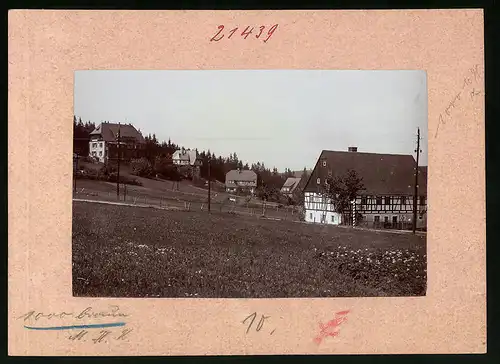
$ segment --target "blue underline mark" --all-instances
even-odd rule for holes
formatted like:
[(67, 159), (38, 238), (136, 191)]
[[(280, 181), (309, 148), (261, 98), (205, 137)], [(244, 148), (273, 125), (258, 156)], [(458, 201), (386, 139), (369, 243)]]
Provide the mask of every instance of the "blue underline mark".
[(66, 326), (44, 327), (38, 327), (24, 326), (24, 328), (31, 330), (61, 330), (82, 329), (104, 328), (113, 327), (117, 327), (124, 326), (127, 324), (124, 322), (118, 322), (114, 323), (93, 324), (83, 325), (76, 325)]

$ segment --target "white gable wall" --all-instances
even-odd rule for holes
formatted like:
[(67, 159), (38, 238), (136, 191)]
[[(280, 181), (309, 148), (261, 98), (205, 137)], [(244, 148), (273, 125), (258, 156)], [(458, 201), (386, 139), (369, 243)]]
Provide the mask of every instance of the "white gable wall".
[(305, 218), (306, 222), (331, 224), (336, 225), (341, 224), (342, 220), (341, 214), (336, 212), (333, 205), (329, 200), (317, 193), (306, 192), (304, 196)]
[(99, 140), (95, 139), (96, 140), (91, 140), (89, 143), (89, 156), (96, 158), (98, 158), (99, 162), (104, 163), (106, 157), (105, 152), (106, 148), (105, 147), (105, 143), (103, 140)]

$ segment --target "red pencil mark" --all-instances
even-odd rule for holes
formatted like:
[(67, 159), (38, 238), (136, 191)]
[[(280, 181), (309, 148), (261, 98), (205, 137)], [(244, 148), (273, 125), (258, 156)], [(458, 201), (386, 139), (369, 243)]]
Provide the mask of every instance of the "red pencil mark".
[(276, 25), (272, 26), (268, 32), (268, 36), (264, 41), (265, 44), (271, 37), (277, 28), (278, 26), (278, 24), (274, 24)]
[(256, 35), (256, 38), (259, 38), (260, 37), (262, 33), (265, 28), (265, 26), (260, 26), (260, 30), (259, 34)]
[(348, 310), (343, 311), (337, 312), (337, 315), (347, 315), (350, 311)]
[[(238, 31), (239, 27), (235, 27), (225, 34), (224, 33), (225, 25), (220, 25), (216, 28), (218, 29), (215, 35), (210, 38), (210, 42), (217, 42), (225, 38), (228, 40), (232, 38), (234, 34)], [(277, 24), (272, 25), (267, 32), (267, 37), (264, 35), (265, 39), (262, 39), (264, 43), (267, 43), (273, 35), (277, 29), (279, 25)], [(254, 26), (248, 25), (243, 31), (240, 35), (243, 39), (247, 39), (254, 31)], [(255, 34), (255, 38), (259, 39), (263, 33), (266, 26), (263, 25), (259, 27), (259, 34)]]
[(245, 40), (252, 32), (254, 28), (252, 27), (250, 30), (250, 26), (246, 26), (248, 27), (241, 33), (241, 36), (245, 36), (244, 37)]
[(320, 333), (314, 338), (314, 342), (319, 345), (326, 337), (334, 337), (338, 336), (339, 332), (339, 327), (343, 322), (347, 321), (347, 316), (350, 311), (345, 309), (344, 311), (340, 311), (335, 314), (335, 318), (324, 324), (320, 322), (319, 325), (320, 329)]
[(209, 40), (212, 41), (220, 41), (224, 36), (223, 34), (220, 38), (216, 39), (217, 36), (223, 31), (224, 27), (224, 25), (219, 25), (218, 27), (219, 31)]
[(234, 33), (235, 33), (238, 28), (237, 26), (236, 28), (235, 28), (230, 31), (230, 36), (229, 34), (228, 39), (230, 39)]

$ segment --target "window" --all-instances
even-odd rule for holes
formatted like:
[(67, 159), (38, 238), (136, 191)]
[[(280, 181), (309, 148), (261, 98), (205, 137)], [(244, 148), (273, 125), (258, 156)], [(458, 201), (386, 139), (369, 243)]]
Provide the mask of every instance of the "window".
[(331, 221), (334, 222), (335, 222), (335, 215), (332, 215), (331, 217)]
[(326, 167), (327, 164), (326, 161), (323, 161), (322, 163), (323, 167)]
[(425, 196), (420, 196), (420, 204), (421, 206), (425, 205)]
[(390, 205), (390, 197), (385, 197), (384, 200), (385, 200), (384, 203), (386, 205)]
[(376, 203), (377, 205), (381, 205), (382, 203), (382, 198), (381, 197), (377, 197), (376, 199)]
[(401, 196), (401, 205), (406, 205), (406, 197), (405, 196)]
[(384, 218), (384, 222), (387, 223), (388, 223), (388, 218), (386, 215)]
[(393, 216), (392, 220), (393, 224), (397, 224), (398, 217), (397, 216)]
[(367, 198), (366, 197), (362, 197), (361, 200), (361, 205), (366, 205), (367, 203)]
[(103, 142), (99, 143), (99, 145), (102, 149), (103, 146), (103, 143), (101, 143)]
[(374, 216), (374, 221), (377, 223), (381, 222), (380, 221), (380, 216)]
[(102, 151), (100, 151), (99, 154), (99, 156), (102, 156)]
[(321, 184), (321, 182), (320, 178), (317, 178), (317, 184)]
[(95, 148), (97, 147), (97, 143), (92, 143), (92, 147)]
[(310, 219), (314, 218), (313, 217), (313, 214), (311, 212), (310, 214)]

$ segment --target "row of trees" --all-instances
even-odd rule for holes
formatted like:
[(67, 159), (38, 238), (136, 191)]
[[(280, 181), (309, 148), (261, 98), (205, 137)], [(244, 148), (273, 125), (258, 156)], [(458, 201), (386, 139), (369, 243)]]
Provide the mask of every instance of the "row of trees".
[(74, 115), (73, 136), (73, 152), (83, 156), (88, 156), (89, 152), (89, 146), (90, 134), (95, 128), (95, 123), (88, 121), (83, 123), (80, 117), (77, 121), (77, 119)]
[[(227, 172), (234, 169), (251, 170), (257, 174), (257, 195), (264, 199), (273, 200), (280, 199), (280, 190), (285, 180), (294, 174), (290, 169), (286, 168), (284, 173), (280, 173), (276, 168), (268, 168), (264, 163), (259, 161), (251, 164), (242, 161), (236, 153), (232, 153), (227, 157), (217, 156), (209, 150), (200, 152), (196, 149), (201, 160), (200, 177), (208, 180), (208, 162), (210, 158), (210, 171), (211, 179), (224, 183)], [(171, 141), (159, 141), (154, 134), (150, 134), (145, 137), (145, 142), (142, 158), (131, 161), (130, 166), (133, 173), (140, 176), (148, 177), (158, 174), (167, 179), (178, 180), (184, 177), (191, 177), (192, 171), (188, 168), (174, 166), (172, 162), (172, 154), (183, 147)], [(74, 152), (83, 155), (88, 155), (89, 149), (90, 134), (96, 127), (94, 122), (82, 122), (81, 118), (74, 116)], [(305, 167), (303, 173), (307, 173)]]
[[(216, 156), (211, 150), (198, 152), (201, 161), (200, 178), (208, 179), (209, 158), (211, 179), (224, 183), (227, 172), (234, 169), (251, 170), (257, 174), (257, 194), (261, 199), (280, 201), (283, 197), (279, 191), (287, 178), (295, 175), (290, 169), (286, 168), (284, 173), (280, 173), (276, 168), (268, 168), (264, 163), (259, 161), (250, 165), (242, 161), (235, 153), (231, 153), (228, 157)], [(133, 160), (130, 164), (133, 173), (140, 176), (149, 177), (158, 174), (165, 178), (173, 180), (179, 180), (184, 177), (191, 177), (191, 170), (187, 167), (175, 167), (172, 162), (172, 156), (175, 151), (183, 148), (170, 140), (161, 142), (157, 139), (155, 134), (145, 136), (144, 157), (139, 159)], [(350, 170), (346, 175), (329, 178), (323, 192), (324, 196), (332, 201), (338, 213), (346, 213), (350, 211), (352, 201), (364, 188), (362, 180), (354, 170)], [(83, 155), (88, 155), (89, 149), (90, 134), (96, 127), (95, 123), (90, 121), (84, 122), (74, 115), (74, 152)], [(305, 167), (301, 176), (307, 178), (307, 172)]]

